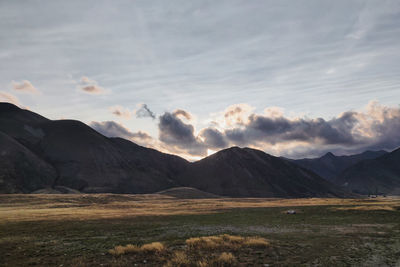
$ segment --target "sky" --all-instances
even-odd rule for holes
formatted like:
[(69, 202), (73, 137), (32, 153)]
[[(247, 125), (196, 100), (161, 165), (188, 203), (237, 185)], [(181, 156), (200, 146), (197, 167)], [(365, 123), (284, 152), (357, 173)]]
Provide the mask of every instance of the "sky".
[(357, 153), (369, 149), (394, 149), (400, 146), (400, 19), (400, 1), (307, 0), (253, 1), (240, 0), (218, 1), (121, 1), (82, 0), (60, 1), (10, 1), (0, 0), (0, 101), (11, 102), (52, 119), (79, 119), (106, 136), (119, 136), (149, 147), (195, 160), (230, 146), (248, 146), (276, 155), (296, 158), (320, 156), (329, 151), (339, 155)]

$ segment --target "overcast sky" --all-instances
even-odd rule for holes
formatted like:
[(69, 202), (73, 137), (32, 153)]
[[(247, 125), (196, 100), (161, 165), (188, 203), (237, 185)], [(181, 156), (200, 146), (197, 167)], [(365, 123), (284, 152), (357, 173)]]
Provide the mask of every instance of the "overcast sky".
[(0, 0), (0, 101), (12, 102), (53, 119), (71, 118), (81, 120), (101, 132), (110, 136), (122, 136), (138, 143), (190, 158), (200, 158), (217, 150), (234, 145), (256, 147), (272, 154), (296, 157), (317, 156), (330, 150), (338, 154), (347, 154), (369, 149), (393, 149), (400, 146), (400, 110), (400, 1), (323, 1), (319, 0), (295, 1), (236, 1), (162, 1), (83, 1), (12, 1)]

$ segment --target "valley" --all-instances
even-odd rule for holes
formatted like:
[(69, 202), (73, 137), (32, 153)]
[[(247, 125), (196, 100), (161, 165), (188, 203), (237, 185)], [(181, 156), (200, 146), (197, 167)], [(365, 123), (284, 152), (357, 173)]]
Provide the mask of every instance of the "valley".
[[(89, 194), (64, 195), (33, 195), (27, 194), (17, 195), (0, 195), (0, 240), (1, 266), (35, 265), (72, 266), (166, 266), (176, 259), (176, 254), (194, 266), (199, 266), (200, 258), (219, 265), (214, 266), (229, 266), (216, 262), (221, 253), (232, 253), (234, 260), (231, 266), (258, 266), (317, 265), (394, 266), (399, 263), (400, 243), (400, 199), (395, 197), (361, 198), (356, 199), (320, 198), (284, 199), (268, 198), (211, 198), (201, 199), (154, 194), (144, 195)], [(186, 243), (189, 238), (229, 235), (237, 239), (254, 237), (267, 240), (268, 246), (246, 246), (240, 249), (235, 245), (224, 243), (215, 247), (210, 251), (206, 244), (199, 250), (194, 250)], [(109, 250), (126, 245), (140, 246), (158, 241), (163, 245), (161, 250), (132, 251), (121, 255), (110, 254)], [(295, 210), (297, 214), (286, 214), (288, 210)]]

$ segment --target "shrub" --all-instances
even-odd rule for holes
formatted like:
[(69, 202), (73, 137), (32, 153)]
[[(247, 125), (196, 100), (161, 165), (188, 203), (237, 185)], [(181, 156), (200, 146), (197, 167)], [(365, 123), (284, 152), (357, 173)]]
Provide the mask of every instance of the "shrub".
[(266, 239), (259, 237), (246, 237), (236, 236), (225, 234), (224, 235), (200, 237), (190, 238), (185, 241), (189, 249), (202, 249), (206, 250), (220, 248), (238, 249), (238, 248), (243, 246), (256, 247), (265, 247), (269, 245), (268, 241)]
[(224, 252), (215, 260), (216, 265), (219, 266), (230, 266), (236, 263), (236, 259), (232, 253), (228, 253)]
[(234, 236), (226, 234), (225, 234), (221, 236), (223, 237), (222, 238), (226, 241), (232, 243), (243, 243), (245, 239), (244, 237), (238, 236)]
[(111, 249), (108, 251), (111, 255), (115, 256), (119, 256), (126, 253), (126, 247), (124, 246), (117, 246), (113, 249)]
[(260, 247), (258, 248), (266, 247), (270, 244), (269, 243), (266, 239), (258, 237), (247, 237), (244, 243), (245, 246), (254, 247)]
[(125, 254), (133, 253), (146, 252), (160, 252), (164, 250), (165, 250), (165, 248), (163, 244), (159, 242), (152, 242), (154, 243), (145, 244), (140, 247), (139, 247), (135, 245), (129, 244), (125, 246), (117, 246), (113, 249), (109, 249), (108, 253), (114, 256), (119, 256)]
[(163, 244), (159, 242), (153, 242), (151, 243), (142, 245), (140, 249), (145, 252), (160, 252), (165, 250), (165, 248)]
[(180, 251), (176, 251), (174, 254), (174, 255), (168, 262), (165, 266), (168, 267), (176, 266), (179, 267), (186, 266), (190, 265), (190, 261), (185, 253), (186, 252)]

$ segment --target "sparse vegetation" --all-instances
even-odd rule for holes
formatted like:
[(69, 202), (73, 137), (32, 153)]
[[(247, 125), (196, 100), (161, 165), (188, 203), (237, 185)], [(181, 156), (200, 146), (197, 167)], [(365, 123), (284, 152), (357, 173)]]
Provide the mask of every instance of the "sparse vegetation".
[(140, 248), (134, 245), (129, 244), (125, 246), (116, 246), (115, 248), (111, 249), (108, 251), (111, 255), (116, 256), (118, 256), (129, 253), (136, 253), (140, 251)]
[(265, 247), (269, 244), (267, 240), (263, 238), (259, 237), (246, 237), (223, 234), (225, 235), (213, 236), (198, 237), (187, 239), (186, 242), (187, 246), (192, 249), (196, 249), (209, 250), (219, 248), (225, 248), (234, 250), (244, 246), (257, 247)]
[(400, 207), (395, 206), (381, 205), (365, 205), (363, 206), (352, 206), (340, 207), (336, 207), (333, 209), (340, 210), (366, 210), (364, 211), (371, 210), (379, 210), (394, 211), (399, 209)]
[[(237, 266), (262, 266), (266, 264), (282, 266), (316, 265), (325, 266), (395, 266), (400, 263), (398, 257), (400, 250), (398, 243), (400, 236), (400, 202), (400, 198), (350, 199), (227, 199), (178, 200), (167, 197), (141, 195), (137, 196), (104, 194), (100, 195), (49, 196), (13, 195), (0, 196), (0, 266), (36, 265), (41, 266), (100, 266), (131, 266), (135, 264), (150, 266), (223, 266), (218, 260), (222, 253), (233, 254)], [(299, 211), (296, 215), (288, 215), (284, 212), (294, 207)]]
[(141, 245), (141, 250), (145, 252), (160, 252), (164, 250), (165, 250), (165, 248), (163, 244), (159, 242), (151, 242), (153, 243), (145, 244), (142, 247)]
[(111, 255), (118, 256), (125, 254), (134, 253), (144, 252), (145, 253), (151, 252), (155, 253), (157, 252), (161, 252), (166, 249), (165, 248), (163, 244), (159, 242), (153, 242), (151, 243), (142, 245), (141, 247), (135, 245), (129, 244), (125, 246), (116, 246), (115, 248), (111, 249), (108, 251)]
[(168, 267), (172, 267), (174, 266), (178, 267), (183, 266), (187, 266), (191, 264), (191, 263), (187, 255), (184, 251), (176, 251), (173, 256), (167, 263), (165, 266)]
[(260, 248), (265, 247), (269, 245), (269, 243), (266, 239), (258, 237), (250, 237), (246, 239), (245, 238), (244, 244), (245, 246), (254, 247), (258, 247)]
[(218, 266), (231, 266), (236, 263), (236, 259), (233, 255), (232, 253), (223, 252), (217, 259), (215, 262), (216, 262)]
[[(260, 248), (268, 246), (268, 241), (260, 237), (245, 237), (226, 234), (215, 236), (206, 236), (189, 238), (185, 240), (186, 250), (167, 248), (160, 242), (154, 242), (138, 246), (130, 244), (123, 246), (117, 246), (109, 250), (109, 254), (116, 256), (131, 254), (140, 254), (165, 252), (170, 255), (171, 255), (165, 266), (231, 266), (236, 263), (236, 258), (232, 253), (243, 247), (247, 247)], [(220, 250), (233, 251), (231, 252), (224, 252), (217, 254)], [(160, 255), (160, 262), (165, 255)]]

